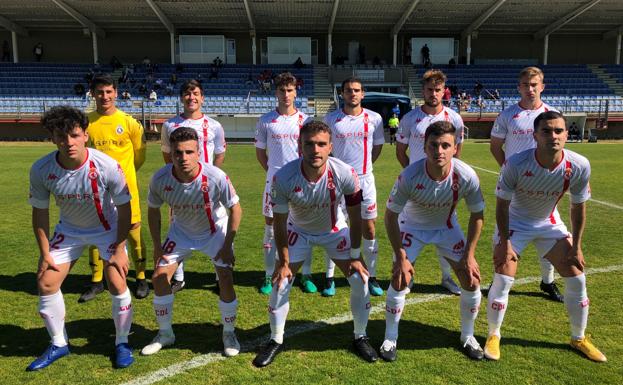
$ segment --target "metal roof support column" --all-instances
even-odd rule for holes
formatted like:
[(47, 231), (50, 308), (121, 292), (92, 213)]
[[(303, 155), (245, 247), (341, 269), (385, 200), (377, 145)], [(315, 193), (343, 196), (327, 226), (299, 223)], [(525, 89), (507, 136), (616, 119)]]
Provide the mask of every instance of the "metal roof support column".
[(252, 31), (250, 35), (251, 35), (252, 43), (252, 51), (253, 65), (257, 65), (257, 51), (256, 36), (255, 31)]
[[(13, 57), (13, 61), (14, 63), (18, 63), (19, 61), (18, 48), (17, 38), (17, 34), (15, 31), (11, 31), (12, 43)], [(619, 37), (620, 39), (620, 34)]]
[(549, 34), (548, 34), (544, 36), (543, 55), (543, 65), (547, 65), (548, 63), (548, 56)]
[(332, 44), (332, 35), (330, 32), (327, 36), (327, 63), (330, 67), (332, 64), (332, 53), (333, 49)]
[(175, 64), (175, 34), (174, 32), (170, 32), (170, 52), (171, 58), (170, 56), (171, 64)]
[(617, 36), (616, 54), (615, 61), (616, 64), (619, 65), (621, 64), (621, 48), (622, 38), (622, 34), (620, 31)]
[(94, 63), (96, 64), (99, 62), (98, 57), (98, 48), (97, 35), (95, 31), (92, 31), (91, 36), (92, 34), (92, 39)]
[(397, 34), (393, 34), (393, 66), (395, 67), (397, 64)]
[(466, 65), (470, 65), (471, 61), (471, 50), (472, 52), (471, 43), (472, 35), (470, 32), (467, 36), (467, 40), (466, 57)]

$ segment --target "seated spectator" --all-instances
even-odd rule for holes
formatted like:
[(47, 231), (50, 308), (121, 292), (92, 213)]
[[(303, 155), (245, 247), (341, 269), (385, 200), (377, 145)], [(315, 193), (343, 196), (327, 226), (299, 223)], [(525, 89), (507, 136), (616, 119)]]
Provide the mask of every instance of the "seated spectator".
[(213, 61), (213, 66), (217, 67), (221, 67), (223, 64), (222, 58), (221, 60), (219, 56), (217, 56)]
[(480, 96), (484, 88), (484, 86), (478, 79), (474, 87), (474, 95), (476, 96)]
[(131, 95), (129, 91), (128, 90), (124, 90), (121, 95), (121, 99), (125, 100), (129, 100), (131, 99)]
[(124, 67), (124, 68), (121, 75), (118, 80), (120, 84), (123, 84), (128, 82), (129, 80), (129, 76), (130, 72), (128, 67)]
[(154, 102), (156, 102), (158, 98), (156, 91), (152, 89), (149, 95), (149, 101)]
[(178, 78), (176, 73), (172, 73), (171, 76), (170, 80), (170, 84), (174, 86), (177, 84)]
[(85, 86), (80, 83), (76, 83), (73, 88), (75, 95), (80, 96), (84, 95), (85, 91)]
[(261, 86), (262, 92), (266, 94), (270, 94), (272, 90), (272, 83), (270, 79), (264, 79), (263, 81), (262, 79)]
[(170, 83), (166, 86), (165, 90), (165, 94), (168, 96), (172, 96), (174, 93), (174, 85)]
[(304, 85), (304, 81), (301, 77), (297, 77), (296, 80), (296, 86), (297, 90), (301, 90), (302, 89)]
[(158, 78), (157, 78), (154, 83), (154, 88), (155, 90), (159, 90), (163, 88), (164, 84), (164, 81), (162, 79)]

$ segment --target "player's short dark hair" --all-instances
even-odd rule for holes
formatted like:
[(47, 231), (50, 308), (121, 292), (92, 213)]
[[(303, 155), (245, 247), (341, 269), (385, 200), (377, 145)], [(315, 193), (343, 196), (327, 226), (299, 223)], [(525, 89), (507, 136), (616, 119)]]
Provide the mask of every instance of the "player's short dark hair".
[(564, 128), (567, 129), (566, 124), (566, 122), (564, 116), (560, 112), (556, 111), (548, 111), (540, 113), (535, 119), (534, 122), (534, 129), (535, 133), (537, 131), (541, 121), (547, 121), (551, 120), (562, 119), (565, 123)]
[(183, 97), (186, 92), (191, 91), (197, 88), (199, 89), (202, 96), (204, 96), (204, 91), (201, 84), (198, 80), (194, 79), (193, 79), (186, 81), (181, 85), (180, 90), (180, 97)]
[(89, 123), (87, 116), (80, 110), (70, 106), (63, 105), (61, 106), (55, 106), (51, 108), (42, 116), (41, 123), (44, 129), (48, 130), (51, 134), (55, 131), (59, 131), (65, 134), (69, 134), (78, 126), (84, 131), (86, 131)]
[(277, 89), (283, 86), (293, 85), (296, 86), (297, 82), (296, 78), (292, 73), (288, 72), (283, 72), (279, 74), (274, 78), (275, 89), (276, 88)]
[(198, 142), (198, 137), (197, 132), (193, 129), (189, 127), (179, 127), (173, 131), (169, 138), (171, 144), (182, 142), (190, 141), (194, 141)]
[[(437, 137), (441, 136), (445, 134), (450, 134), (454, 136), (456, 135), (456, 129), (453, 124), (447, 121), (438, 121), (433, 123), (428, 126), (425, 132), (425, 138), (424, 142), (426, 143), (429, 137), (434, 136), (432, 137)], [(455, 139), (456, 142), (456, 136)]]
[(447, 82), (447, 78), (443, 71), (436, 69), (430, 69), (432, 70), (427, 70), (423, 75), (421, 81), (422, 86), (423, 86), (430, 81), (431, 81), (436, 85), (440, 84), (444, 84)]
[(343, 91), (346, 85), (346, 84), (355, 83), (359, 83), (362, 87), (363, 89), (363, 83), (361, 79), (355, 76), (351, 76), (343, 80), (341, 84), (341, 90)]
[(117, 89), (117, 84), (114, 78), (109, 74), (100, 74), (95, 76), (91, 82), (90, 87), (90, 88), (93, 92), (95, 90), (97, 86), (101, 85), (108, 86), (112, 86), (116, 91)]
[(313, 136), (318, 133), (324, 132), (329, 134), (330, 139), (332, 134), (331, 129), (328, 125), (321, 121), (310, 121), (302, 126), (299, 135), (299, 139), (300, 141), (303, 135)]

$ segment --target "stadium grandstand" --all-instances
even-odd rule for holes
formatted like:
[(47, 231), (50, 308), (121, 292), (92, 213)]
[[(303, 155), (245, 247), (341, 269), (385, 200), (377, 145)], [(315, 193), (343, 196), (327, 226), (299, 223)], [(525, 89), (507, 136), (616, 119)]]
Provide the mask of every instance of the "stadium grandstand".
[[(2, 0), (0, 11), (0, 42), (4, 46), (0, 68), (0, 138), (28, 138), (45, 137), (36, 122), (44, 111), (54, 105), (69, 104), (89, 111), (94, 105), (87, 94), (89, 77), (98, 72), (109, 72), (120, 80), (118, 106), (143, 121), (148, 130), (157, 131), (164, 119), (181, 112), (178, 87), (185, 79), (200, 78), (206, 95), (204, 110), (222, 121), (228, 138), (251, 138), (257, 116), (273, 108), (276, 102), (270, 78), (286, 69), (299, 78), (297, 108), (319, 118), (339, 106), (339, 83), (348, 76), (356, 75), (364, 81), (367, 90), (388, 93), (388, 104), (395, 93), (410, 98), (412, 107), (421, 104), (420, 78), (427, 67), (443, 69), (453, 94), (449, 104), (463, 115), (473, 137), (488, 137), (494, 119), (503, 108), (518, 101), (516, 77), (522, 67), (535, 64), (544, 70), (546, 87), (542, 100), (564, 112), (596, 138), (623, 138), (623, 67), (620, 63), (623, 28), (623, 3), (619, 0), (575, 0), (548, 2), (529, 0), (477, 0), (466, 2), (447, 0), (381, 0), (257, 1), (251, 0), (207, 1), (126, 0), (122, 1), (32, 0)], [(156, 91), (157, 98), (149, 98), (151, 89)]]

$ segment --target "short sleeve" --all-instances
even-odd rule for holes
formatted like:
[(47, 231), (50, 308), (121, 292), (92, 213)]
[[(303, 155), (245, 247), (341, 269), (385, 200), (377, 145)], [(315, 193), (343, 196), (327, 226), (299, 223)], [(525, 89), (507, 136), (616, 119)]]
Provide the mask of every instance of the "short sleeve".
[(153, 208), (157, 208), (161, 207), (164, 203), (164, 201), (160, 195), (160, 191), (157, 183), (156, 178), (158, 174), (155, 174), (152, 178), (149, 185), (147, 202), (149, 207)]
[(463, 142), (464, 138), (464, 134), (465, 128), (463, 119), (459, 116), (457, 116), (456, 119), (455, 123), (456, 133), (456, 144), (459, 144)]
[(260, 118), (257, 123), (256, 127), (255, 136), (254, 140), (256, 148), (265, 149), (267, 148), (267, 133), (266, 126), (263, 122), (263, 119)]
[(226, 144), (223, 126), (220, 123), (216, 125), (214, 141), (214, 153), (217, 154), (221, 154), (225, 152), (226, 150)]
[(361, 189), (358, 175), (353, 167), (349, 167), (348, 174), (344, 173), (342, 190), (344, 195), (351, 195), (357, 193)]
[(288, 197), (285, 191), (284, 186), (282, 186), (283, 182), (278, 176), (278, 174), (273, 176), (273, 180), (271, 186), (271, 202), (272, 208), (274, 213), (282, 214), (286, 214), (289, 210), (288, 201)]
[(409, 198), (410, 192), (407, 186), (406, 179), (404, 171), (398, 176), (395, 182), (390, 193), (390, 195), (387, 201), (386, 208), (397, 214), (401, 213)]
[(496, 186), (496, 196), (502, 199), (507, 200), (511, 200), (513, 194), (517, 183), (517, 168), (507, 161), (503, 165)]
[(144, 148), (146, 144), (144, 133), (144, 129), (141, 123), (129, 115), (127, 118), (129, 129), (130, 135), (130, 139), (132, 143), (134, 151), (137, 152)]
[(373, 135), (373, 145), (380, 145), (385, 143), (384, 134), (384, 130), (382, 120), (383, 119), (379, 117), (375, 122), (375, 127)]
[(131, 197), (122, 168), (118, 163), (115, 163), (113, 167), (107, 167), (106, 187), (111, 195), (112, 200), (115, 205), (118, 206), (128, 203), (131, 199)]
[(163, 125), (161, 132), (161, 151), (164, 153), (171, 153), (170, 138), (169, 140), (170, 134), (169, 130), (170, 126), (170, 123), (166, 121)]
[(573, 178), (573, 184), (572, 182), (569, 189), (570, 195), (570, 199), (571, 203), (576, 204), (585, 202), (590, 199), (591, 195), (589, 179), (590, 179), (591, 170), (589, 162), (586, 159), (585, 164), (583, 164), (578, 171), (579, 171), (579, 175), (577, 178)]
[(30, 174), (29, 202), (33, 208), (45, 209), (49, 208), (49, 200), (50, 192), (46, 186), (44, 185), (43, 180), (40, 174), (39, 169), (38, 163), (36, 163), (31, 167)]
[(479, 180), (476, 174), (472, 172), (469, 176), (467, 183), (467, 187), (464, 198), (468, 209), (470, 212), (475, 213), (483, 211), (485, 207), (485, 202), (481, 190)]
[(235, 205), (239, 202), (239, 198), (233, 185), (229, 177), (223, 173), (219, 181), (220, 188), (219, 189), (220, 195), (218, 199), (226, 208), (230, 208)]
[(501, 114), (503, 113), (499, 114), (494, 123), (493, 127), (491, 131), (491, 136), (496, 138), (505, 139), (507, 135), (507, 129), (503, 114)]
[(405, 144), (409, 144), (409, 140), (410, 130), (409, 124), (408, 124), (410, 120), (406, 115), (399, 123), (396, 133), (396, 141)]

